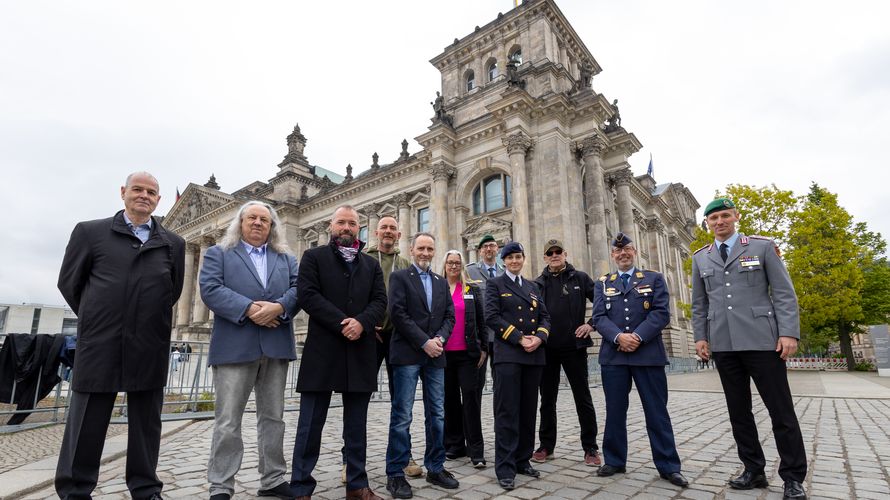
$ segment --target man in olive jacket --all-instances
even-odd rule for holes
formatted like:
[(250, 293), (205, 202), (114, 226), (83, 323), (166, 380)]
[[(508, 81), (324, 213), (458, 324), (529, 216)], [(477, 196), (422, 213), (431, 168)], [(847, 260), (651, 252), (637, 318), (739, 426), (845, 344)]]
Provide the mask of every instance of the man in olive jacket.
[(297, 281), (298, 304), (309, 316), (308, 330), (298, 377), (296, 390), (301, 393), (300, 408), (293, 457), (292, 491), (296, 497), (312, 495), (317, 483), (311, 474), (319, 458), (322, 432), (333, 391), (342, 392), (347, 483), (347, 498), (377, 498), (369, 488), (365, 466), (368, 405), (372, 394), (377, 388), (377, 353), (375, 327), (382, 322), (386, 309), (387, 299), (382, 270), (376, 259), (360, 251), (365, 244), (358, 240), (358, 213), (353, 207), (345, 205), (336, 209), (331, 222), (331, 239), (328, 245), (312, 248), (304, 252)]
[(173, 306), (182, 292), (185, 247), (184, 240), (163, 228), (158, 220), (151, 216), (160, 199), (158, 182), (150, 173), (138, 172), (130, 175), (120, 190), (125, 209), (109, 218), (77, 223), (73, 231), (60, 270), (58, 288), (78, 318), (77, 365), (73, 371), (72, 396), (55, 478), (56, 491), (61, 498), (88, 498), (97, 484), (101, 454), (117, 392), (126, 392), (128, 408), (127, 486), (133, 498), (159, 498), (163, 484), (156, 475), (161, 433), (161, 411), (169, 361)]

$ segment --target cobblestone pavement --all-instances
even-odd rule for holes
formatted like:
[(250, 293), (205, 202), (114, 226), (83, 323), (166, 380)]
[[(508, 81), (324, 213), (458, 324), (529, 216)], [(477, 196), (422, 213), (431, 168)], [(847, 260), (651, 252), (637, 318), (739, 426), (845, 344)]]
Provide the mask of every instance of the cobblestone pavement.
[[(671, 391), (669, 406), (684, 473), (691, 482), (689, 489), (679, 489), (660, 479), (652, 463), (640, 402), (632, 395), (628, 421), (630, 448), (626, 473), (603, 479), (594, 475), (595, 469), (584, 465), (579, 444), (579, 428), (570, 392), (562, 391), (559, 401), (559, 437), (555, 459), (535, 466), (543, 473), (540, 480), (517, 476), (518, 489), (506, 493), (497, 486), (493, 468), (493, 437), (491, 398), (488, 394), (483, 403), (483, 418), (489, 467), (481, 471), (472, 468), (465, 459), (445, 463), (461, 483), (459, 490), (444, 490), (430, 485), (422, 479), (410, 479), (416, 496), (423, 499), (458, 498), (469, 500), (488, 498), (555, 498), (654, 499), (673, 498), (704, 499), (781, 499), (782, 480), (777, 475), (777, 457), (767, 412), (756, 397), (754, 409), (766, 455), (770, 488), (743, 492), (727, 489), (726, 480), (741, 470), (731, 434), (722, 393)], [(845, 498), (882, 499), (890, 497), (890, 399), (852, 399), (805, 396), (794, 399), (807, 446), (810, 469), (805, 485), (812, 498)], [(213, 421), (197, 421), (162, 441), (159, 474), (165, 483), (164, 498), (207, 498), (206, 469)], [(315, 474), (320, 483), (314, 495), (319, 498), (343, 498), (345, 487), (340, 483), (341, 409), (331, 409), (324, 433), (322, 452)], [(372, 403), (369, 414), (368, 470), (373, 490), (386, 497), (384, 463), (390, 405), (386, 403)], [(247, 414), (244, 421), (245, 456), (236, 484), (236, 498), (251, 498), (258, 488), (255, 415)], [(95, 498), (108, 499), (128, 498), (124, 481), (125, 459), (117, 459), (103, 466)], [(423, 456), (422, 404), (415, 404), (414, 457)], [(286, 456), (290, 463), (297, 413), (287, 412)], [(593, 387), (594, 400), (601, 433), (605, 418), (602, 388)], [(25, 496), (30, 499), (53, 497), (53, 489), (47, 488)]]
[[(27, 463), (33, 462), (59, 453), (64, 430), (64, 425), (50, 425), (45, 427), (41, 427), (13, 433), (0, 435), (0, 474)], [(111, 437), (127, 432), (127, 426), (122, 424), (109, 426), (107, 437)]]

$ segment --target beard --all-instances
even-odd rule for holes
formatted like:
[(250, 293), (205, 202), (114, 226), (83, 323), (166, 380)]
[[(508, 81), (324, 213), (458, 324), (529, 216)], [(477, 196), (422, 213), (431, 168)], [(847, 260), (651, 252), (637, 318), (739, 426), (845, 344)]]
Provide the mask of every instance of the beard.
[(335, 238), (336, 243), (340, 246), (344, 246), (348, 247), (354, 245), (355, 241), (355, 235), (348, 231), (343, 231), (339, 234)]

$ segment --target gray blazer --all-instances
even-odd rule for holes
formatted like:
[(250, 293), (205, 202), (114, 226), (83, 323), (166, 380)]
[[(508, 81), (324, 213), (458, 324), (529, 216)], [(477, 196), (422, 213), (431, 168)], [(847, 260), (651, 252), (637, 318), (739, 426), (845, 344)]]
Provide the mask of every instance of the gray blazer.
[(694, 252), (692, 267), (692, 316), (695, 341), (705, 340), (709, 342), (711, 351), (775, 350), (779, 335), (800, 339), (799, 312), (797, 298), (790, 277), (773, 241), (767, 238), (740, 234), (725, 263), (721, 259), (718, 249), (713, 243)]
[[(483, 262), (479, 261), (467, 265), (466, 270), (469, 277), (472, 281), (469, 283), (479, 287), (481, 291), (480, 296), (483, 300), (483, 309), (484, 307), (484, 300), (487, 281), (491, 279)], [(488, 343), (491, 344), (494, 340), (494, 332), (487, 325), (483, 326)], [(495, 265), (496, 269), (496, 276), (500, 276), (504, 274), (505, 268), (496, 261)]]

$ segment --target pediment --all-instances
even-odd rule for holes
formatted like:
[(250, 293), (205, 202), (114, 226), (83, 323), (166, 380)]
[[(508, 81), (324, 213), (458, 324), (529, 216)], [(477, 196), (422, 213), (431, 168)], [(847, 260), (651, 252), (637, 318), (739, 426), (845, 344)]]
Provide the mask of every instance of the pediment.
[(190, 183), (165, 218), (165, 227), (173, 231), (210, 212), (228, 203), (234, 199), (231, 195)]
[(508, 221), (486, 216), (482, 216), (474, 220), (472, 220), (461, 235), (469, 242), (477, 241), (486, 234), (490, 234), (501, 243), (511, 239), (512, 229), (512, 223)]

